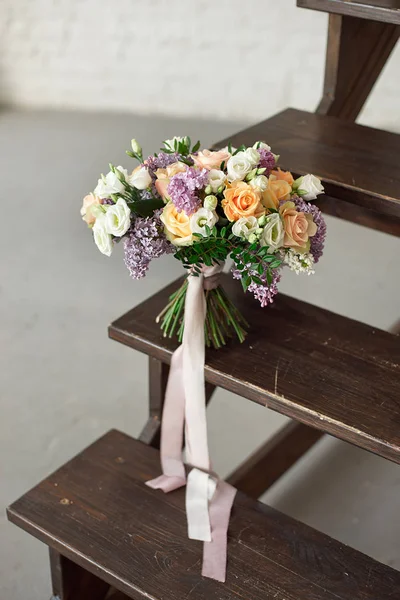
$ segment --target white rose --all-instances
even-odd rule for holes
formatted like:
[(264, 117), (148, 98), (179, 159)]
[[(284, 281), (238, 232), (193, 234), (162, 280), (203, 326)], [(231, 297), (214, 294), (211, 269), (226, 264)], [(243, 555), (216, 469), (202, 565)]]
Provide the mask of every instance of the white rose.
[(224, 172), (220, 170), (215, 169), (211, 169), (209, 172), (209, 184), (213, 193), (216, 193), (221, 186), (225, 187), (225, 182), (226, 176)]
[(244, 152), (247, 157), (252, 164), (253, 167), (258, 164), (260, 160), (260, 156), (256, 149), (249, 147)]
[(122, 237), (130, 227), (130, 218), (131, 212), (126, 202), (123, 198), (119, 198), (115, 205), (111, 205), (106, 209), (104, 225), (106, 232), (116, 237)]
[(175, 149), (175, 144), (178, 145), (178, 143), (179, 143), (185, 140), (185, 137), (175, 136), (171, 139), (165, 140), (163, 143), (164, 147), (168, 149), (169, 150), (174, 151)]
[(129, 178), (129, 184), (134, 187), (140, 190), (143, 190), (147, 188), (151, 185), (152, 180), (148, 170), (145, 166), (138, 169), (135, 169)]
[(106, 232), (105, 225), (105, 216), (103, 215), (99, 218), (97, 218), (92, 230), (93, 232), (94, 240), (98, 248), (101, 252), (107, 256), (111, 255), (113, 248), (113, 244), (111, 235)]
[(234, 222), (232, 229), (233, 234), (241, 238), (248, 239), (250, 235), (255, 233), (258, 228), (258, 220), (253, 216), (247, 218), (243, 217)]
[(278, 213), (274, 213), (267, 216), (267, 221), (260, 238), (260, 244), (263, 246), (269, 246), (268, 252), (272, 253), (283, 245), (284, 235), (284, 230), (283, 223), (281, 217)]
[[(125, 188), (123, 183), (120, 180), (115, 172), (110, 171), (105, 177), (103, 176), (98, 180), (98, 184), (94, 191), (94, 195), (101, 199), (108, 198), (113, 194), (116, 194), (124, 192)], [(127, 179), (128, 174), (126, 169), (120, 166), (115, 169), (123, 174), (124, 178)]]
[(198, 233), (204, 236), (207, 235), (205, 227), (208, 226), (211, 230), (219, 219), (215, 212), (206, 208), (200, 208), (197, 212), (192, 215), (190, 219), (190, 226), (193, 233)]
[(203, 207), (207, 209), (213, 211), (216, 209), (218, 202), (218, 198), (214, 195), (208, 195), (204, 198)]
[(266, 149), (267, 151), (271, 151), (271, 147), (267, 144), (263, 142), (259, 141), (253, 145), (254, 150), (255, 149), (263, 148)]
[(250, 185), (253, 187), (258, 188), (261, 192), (265, 191), (268, 187), (268, 179), (265, 175), (260, 175), (255, 177), (250, 181)]
[(242, 151), (228, 159), (227, 164), (228, 180), (231, 181), (239, 180), (243, 180), (246, 175), (253, 169), (253, 164), (250, 160), (248, 156)]
[(324, 192), (324, 188), (319, 178), (311, 174), (306, 175), (301, 177), (296, 180), (296, 189), (300, 196), (301, 196), (308, 201), (316, 199), (318, 195)]

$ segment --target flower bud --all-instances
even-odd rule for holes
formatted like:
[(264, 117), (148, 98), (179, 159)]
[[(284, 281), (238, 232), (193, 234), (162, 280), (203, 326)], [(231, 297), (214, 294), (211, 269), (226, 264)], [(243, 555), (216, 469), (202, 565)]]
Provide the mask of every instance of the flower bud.
[(205, 189), (205, 192), (207, 195), (212, 193), (212, 189), (211, 185), (207, 185)]
[(256, 242), (257, 240), (258, 239), (256, 234), (254, 233), (253, 233), (249, 235), (248, 240), (250, 244), (252, 244)]
[(257, 175), (259, 175), (263, 174), (266, 170), (266, 168), (258, 168), (257, 171)]
[(218, 202), (218, 200), (216, 196), (214, 195), (207, 195), (204, 200), (204, 208), (206, 208), (210, 210), (215, 210), (217, 206)]
[(142, 154), (142, 148), (135, 138), (131, 140), (131, 145), (133, 152), (139, 156), (143, 155)]
[(224, 185), (222, 185), (218, 187), (217, 193), (222, 193), (226, 186)]
[(245, 176), (246, 181), (250, 181), (255, 177), (257, 170), (256, 168), (252, 170)]
[(267, 217), (264, 215), (263, 215), (258, 219), (258, 223), (260, 226), (261, 227), (265, 226), (265, 225), (267, 221)]

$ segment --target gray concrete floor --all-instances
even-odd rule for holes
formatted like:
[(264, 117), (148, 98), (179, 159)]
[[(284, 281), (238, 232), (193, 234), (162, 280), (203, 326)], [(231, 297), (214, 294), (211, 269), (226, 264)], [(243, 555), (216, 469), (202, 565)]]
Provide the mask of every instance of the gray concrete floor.
[[(6, 111), (0, 113), (1, 198), (2, 216), (0, 293), (2, 366), (1, 380), (0, 600), (43, 600), (50, 596), (46, 549), (41, 544), (6, 521), (4, 507), (108, 429), (115, 427), (136, 436), (146, 420), (147, 400), (146, 357), (107, 339), (106, 327), (110, 321), (156, 291), (182, 272), (179, 263), (169, 256), (154, 263), (147, 278), (141, 282), (131, 281), (118, 251), (108, 260), (97, 251), (79, 215), (81, 198), (95, 186), (99, 172), (106, 170), (109, 160), (117, 164), (130, 161), (124, 154), (132, 136), (144, 141), (146, 153), (157, 150), (159, 140), (177, 134), (189, 134), (207, 144), (238, 129), (242, 124), (137, 117), (130, 115), (106, 115), (47, 112), (22, 113)], [(400, 467), (337, 440), (325, 437), (262, 498), (270, 504), (391, 565), (400, 568), (399, 533)], [(399, 318), (399, 240), (329, 218), (329, 236), (324, 257), (314, 278), (301, 278), (286, 272), (281, 285), (282, 291), (385, 329)], [(209, 409), (210, 444), (215, 467), (223, 476), (286, 421), (284, 417), (219, 389)]]

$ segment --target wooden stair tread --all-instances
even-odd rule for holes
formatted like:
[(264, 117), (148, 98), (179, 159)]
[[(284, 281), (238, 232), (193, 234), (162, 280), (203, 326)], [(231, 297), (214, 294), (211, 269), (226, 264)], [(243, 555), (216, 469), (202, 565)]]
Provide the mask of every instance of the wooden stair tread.
[(160, 473), (158, 451), (117, 431), (111, 431), (15, 502), (8, 510), (9, 519), (66, 557), (102, 579), (131, 598), (145, 597), (152, 600), (174, 600), (179, 597), (194, 600), (277, 600), (387, 600), (400, 591), (400, 573), (387, 567), (309, 527), (241, 494), (235, 499), (228, 537), (228, 567), (226, 584), (221, 584), (200, 576), (202, 543), (187, 539), (184, 488), (168, 494), (146, 487), (144, 482)]
[(400, 24), (400, 0), (297, 0), (297, 6), (300, 7), (313, 9), (321, 11), (372, 20), (396, 24)]
[(400, 135), (356, 124), (336, 118), (293, 109), (288, 109), (254, 126), (248, 128), (216, 144), (215, 147), (224, 147), (230, 140), (235, 147), (244, 144), (249, 145), (260, 139), (271, 145), (273, 151), (281, 155), (279, 162), (282, 168), (290, 170), (296, 175), (311, 173), (320, 177), (324, 184), (327, 196), (355, 204), (382, 214), (400, 217), (400, 171), (398, 167), (398, 158), (400, 154)]
[[(234, 341), (219, 351), (207, 349), (205, 374), (207, 381), (281, 413), (392, 460), (400, 464), (400, 337), (374, 328), (289, 297), (279, 294), (272, 306), (262, 309), (250, 294), (244, 294), (240, 284), (229, 275), (223, 275), (222, 284), (250, 324), (250, 331), (243, 345)], [(179, 281), (173, 283), (112, 323), (109, 329), (109, 337), (168, 363), (178, 341), (162, 337), (159, 326), (155, 321), (155, 317), (167, 303), (169, 295), (178, 288)]]

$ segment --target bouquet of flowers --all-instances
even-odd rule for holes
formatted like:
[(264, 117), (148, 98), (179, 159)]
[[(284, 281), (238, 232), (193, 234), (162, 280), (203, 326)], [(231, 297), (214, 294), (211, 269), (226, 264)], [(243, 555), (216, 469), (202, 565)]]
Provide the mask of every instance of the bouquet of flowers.
[[(281, 170), (277, 165), (279, 158), (266, 143), (258, 141), (251, 147), (234, 148), (230, 145), (218, 151), (200, 150), (200, 141), (193, 146), (189, 137), (175, 137), (164, 142), (161, 151), (144, 159), (139, 143), (133, 139), (128, 155), (140, 163), (130, 174), (124, 167), (111, 165), (109, 173), (101, 176), (94, 192), (84, 197), (81, 215), (92, 231), (95, 243), (103, 254), (110, 256), (116, 244), (123, 239), (125, 263), (132, 277), (138, 279), (144, 276), (152, 259), (171, 252), (180, 261), (191, 276), (205, 276), (205, 343), (220, 348), (232, 334), (244, 341), (247, 323), (218, 283), (218, 273), (228, 258), (233, 260), (232, 276), (265, 307), (273, 301), (284, 265), (297, 273), (311, 274), (323, 251), (326, 225), (319, 209), (312, 203), (323, 190), (320, 180), (313, 175), (305, 175), (295, 180), (290, 172)], [(188, 283), (186, 279), (182, 286), (172, 295), (168, 304), (157, 318), (165, 335), (170, 337), (176, 334), (181, 342), (184, 329), (183, 314)]]

